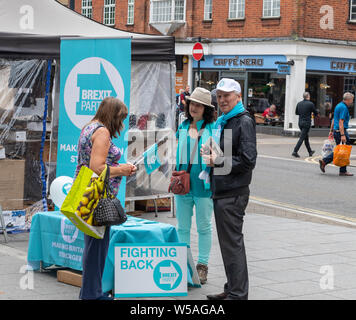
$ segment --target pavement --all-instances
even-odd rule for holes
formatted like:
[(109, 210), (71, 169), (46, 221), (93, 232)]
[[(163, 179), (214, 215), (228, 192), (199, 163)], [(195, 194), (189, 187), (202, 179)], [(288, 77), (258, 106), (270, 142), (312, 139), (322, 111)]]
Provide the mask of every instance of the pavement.
[[(259, 168), (256, 166), (254, 182), (251, 186), (251, 195), (245, 218), (244, 233), (249, 273), (249, 300), (356, 300), (356, 223), (345, 217), (332, 215), (328, 212), (315, 211), (306, 201), (298, 202), (298, 208), (287, 197), (285, 203), (281, 203), (282, 189), (293, 190), (293, 185), (287, 180), (276, 194), (279, 202), (268, 194), (257, 194), (257, 187), (263, 187), (267, 183), (256, 179)], [(27, 273), (26, 267), (29, 233), (9, 234), (9, 242), (5, 243), (4, 238), (0, 233), (0, 300), (78, 300), (80, 288), (65, 284), (57, 281), (56, 269)], [(257, 163), (261, 170), (267, 166), (281, 169), (284, 162), (290, 163), (289, 172), (297, 170), (298, 166), (315, 166), (315, 176), (308, 174), (304, 178), (318, 179), (318, 174), (326, 185), (329, 178), (335, 188), (337, 181), (337, 168), (329, 168), (330, 175), (322, 175), (318, 172), (317, 161), (324, 138), (318, 137), (311, 138), (312, 147), (317, 151), (314, 157), (308, 159), (304, 145), (300, 151), (301, 158), (297, 160), (291, 157), (291, 150), (297, 141), (297, 137), (284, 137), (258, 134), (258, 150), (260, 158)], [(207, 294), (220, 293), (226, 280), (215, 227), (215, 222), (213, 217), (213, 240), (209, 267), (208, 282), (200, 288), (188, 288), (188, 297), (176, 297), (164, 298), (171, 300), (205, 300)], [(157, 219), (153, 213), (144, 213), (139, 217), (176, 225), (176, 219), (168, 212), (159, 212)], [(193, 219), (191, 237), (191, 245), (193, 256), (197, 260), (198, 239), (194, 217)], [(352, 153), (351, 164), (356, 166), (356, 154)], [(268, 179), (270, 187), (277, 183), (277, 179)], [(304, 204), (309, 208), (307, 211), (300, 207)], [(352, 196), (348, 201), (354, 201)], [(161, 298), (146, 298), (152, 300)], [(356, 169), (350, 168), (355, 173)]]
[[(356, 298), (356, 228), (317, 223), (256, 213), (248, 209), (245, 217), (244, 232), (248, 264), (250, 289), (249, 294), (249, 300), (352, 300)], [(56, 276), (56, 270), (41, 272), (26, 273), (26, 259), (29, 233), (22, 233), (9, 235), (10, 240), (7, 244), (0, 233), (0, 300), (77, 300), (80, 288), (58, 282)], [(226, 280), (215, 227), (215, 222), (213, 218), (213, 241), (209, 266), (208, 282), (200, 288), (189, 288), (187, 297), (171, 297), (165, 299), (174, 300), (206, 300), (206, 294), (220, 293)], [(144, 213), (140, 218), (155, 220), (176, 225), (176, 219), (167, 212), (160, 212), (156, 219), (153, 213)], [(193, 258), (197, 259), (197, 235), (195, 223), (193, 218), (191, 243)], [(151, 301), (159, 298), (146, 298)]]

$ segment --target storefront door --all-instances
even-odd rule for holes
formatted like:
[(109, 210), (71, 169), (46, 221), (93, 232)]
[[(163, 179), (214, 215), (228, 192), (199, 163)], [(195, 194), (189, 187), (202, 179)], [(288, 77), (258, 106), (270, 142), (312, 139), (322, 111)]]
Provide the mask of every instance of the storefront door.
[(243, 103), (246, 104), (247, 98), (247, 85), (246, 87), (247, 79), (247, 72), (242, 72), (226, 71), (222, 71), (220, 76), (220, 80), (222, 78), (230, 78), (235, 80), (240, 84), (241, 88), (241, 92), (243, 100)]

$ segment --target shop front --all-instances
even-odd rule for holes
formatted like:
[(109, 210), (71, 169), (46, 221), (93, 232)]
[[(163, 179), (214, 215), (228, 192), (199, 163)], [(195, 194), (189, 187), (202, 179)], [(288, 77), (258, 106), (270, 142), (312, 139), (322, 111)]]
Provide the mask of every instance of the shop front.
[[(311, 101), (314, 102), (317, 108), (320, 112), (320, 119), (329, 118), (329, 114), (342, 99), (345, 92), (350, 92), (355, 94), (356, 88), (356, 59), (347, 59), (328, 57), (309, 56), (307, 59), (306, 84), (306, 91), (310, 92), (311, 96)], [(352, 117), (356, 116), (355, 103), (350, 109), (350, 114)], [(318, 122), (314, 125), (318, 126)]]
[[(225, 77), (234, 79), (240, 83), (242, 92), (243, 101), (246, 106), (256, 114), (262, 114), (271, 104), (275, 104), (277, 108), (277, 114), (283, 118), (285, 106), (286, 75), (278, 72), (278, 62), (286, 63), (286, 56), (278, 55), (262, 55), (258, 56), (254, 55), (234, 56), (218, 55), (210, 55), (200, 62), (200, 86), (201, 86), (211, 91), (216, 88), (217, 83), (220, 79)], [(198, 63), (193, 61), (193, 87), (197, 87), (199, 82)]]

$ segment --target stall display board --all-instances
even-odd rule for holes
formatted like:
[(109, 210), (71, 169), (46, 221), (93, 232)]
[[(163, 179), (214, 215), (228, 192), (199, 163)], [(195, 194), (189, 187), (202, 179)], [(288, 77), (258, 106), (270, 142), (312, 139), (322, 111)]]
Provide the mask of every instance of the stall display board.
[(154, 297), (177, 296), (187, 296), (187, 245), (183, 243), (159, 244), (155, 243), (147, 244), (116, 244), (115, 249), (115, 298), (126, 297)]
[[(131, 38), (109, 38), (103, 39), (81, 38), (61, 39), (60, 100), (58, 138), (57, 163), (56, 175), (73, 177), (76, 169), (78, 152), (77, 147), (78, 141), (82, 128), (92, 120), (102, 100), (107, 97), (115, 97), (123, 101), (128, 108), (130, 104), (131, 72)], [(120, 162), (126, 162), (127, 152), (127, 142), (124, 138), (129, 127), (128, 116), (124, 122), (124, 130), (117, 139), (113, 139), (113, 143), (123, 152)], [(126, 179), (122, 179), (118, 197), (124, 204)]]

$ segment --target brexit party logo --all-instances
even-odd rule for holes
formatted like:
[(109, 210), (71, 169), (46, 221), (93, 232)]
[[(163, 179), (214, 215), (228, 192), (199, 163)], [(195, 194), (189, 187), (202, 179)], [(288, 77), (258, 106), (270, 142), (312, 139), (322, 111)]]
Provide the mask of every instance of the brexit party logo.
[(76, 241), (77, 238), (79, 233), (79, 229), (78, 229), (65, 218), (62, 218), (61, 223), (61, 234), (64, 241), (68, 243), (72, 243)]
[(124, 102), (124, 84), (121, 76), (117, 69), (108, 61), (102, 58), (96, 57), (91, 57), (82, 60), (73, 67), (67, 78), (64, 89), (64, 103), (67, 114), (70, 119), (75, 126), (80, 129), (93, 118), (102, 100), (109, 96), (118, 98)]
[(162, 290), (168, 291), (176, 289), (180, 284), (182, 280), (182, 271), (179, 265), (175, 261), (169, 260), (164, 260), (159, 263), (155, 268), (153, 274), (155, 284)]

